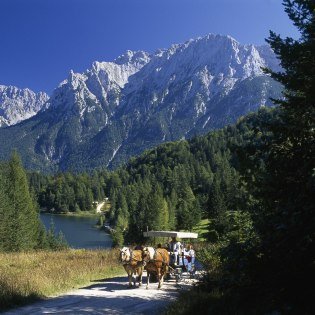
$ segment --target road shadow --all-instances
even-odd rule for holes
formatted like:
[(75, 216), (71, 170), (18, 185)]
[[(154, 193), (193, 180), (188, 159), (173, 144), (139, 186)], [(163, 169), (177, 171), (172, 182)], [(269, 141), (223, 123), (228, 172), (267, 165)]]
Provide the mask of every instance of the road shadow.
[[(96, 280), (91, 281), (95, 283), (88, 286), (82, 287), (79, 289), (94, 290), (107, 291), (112, 292), (122, 290), (132, 290), (146, 287), (147, 276), (145, 275), (142, 279), (142, 287), (141, 285), (140, 287), (138, 282), (136, 282), (136, 286), (129, 287), (128, 277), (126, 276), (116, 277), (104, 279)], [(157, 281), (150, 281), (150, 286), (149, 284), (150, 289), (155, 288), (157, 285)], [(167, 290), (167, 285), (168, 281), (164, 281), (164, 287), (162, 287), (162, 290)]]
[(107, 291), (112, 292), (120, 290), (127, 290), (128, 288), (128, 281), (127, 277), (114, 277), (116, 278), (104, 279), (95, 281), (91, 281), (97, 283), (88, 286), (82, 287), (79, 289), (92, 290)]

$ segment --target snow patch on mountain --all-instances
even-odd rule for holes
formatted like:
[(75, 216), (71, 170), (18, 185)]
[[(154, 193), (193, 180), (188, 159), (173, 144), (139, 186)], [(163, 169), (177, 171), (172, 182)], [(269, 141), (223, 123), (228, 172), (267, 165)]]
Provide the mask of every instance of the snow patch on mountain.
[(106, 166), (107, 167), (109, 166), (112, 161), (115, 157), (121, 146), (121, 145), (122, 144), (118, 145), (118, 147), (114, 149), (112, 155), (109, 160)]

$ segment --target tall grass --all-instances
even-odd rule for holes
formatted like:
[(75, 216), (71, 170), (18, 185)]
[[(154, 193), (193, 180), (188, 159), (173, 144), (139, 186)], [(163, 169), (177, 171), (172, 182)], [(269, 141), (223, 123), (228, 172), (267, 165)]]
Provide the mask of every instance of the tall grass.
[(41, 297), (51, 296), (87, 284), (91, 280), (107, 278), (123, 273), (123, 267), (118, 263), (116, 250), (65, 250), (56, 252), (46, 251), (19, 253), (0, 253), (0, 310), (10, 307), (20, 305)]

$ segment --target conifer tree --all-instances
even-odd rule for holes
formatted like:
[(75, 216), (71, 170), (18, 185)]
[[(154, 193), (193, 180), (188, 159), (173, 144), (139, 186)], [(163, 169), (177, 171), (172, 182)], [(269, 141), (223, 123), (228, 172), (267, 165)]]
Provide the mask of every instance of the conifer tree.
[(171, 229), (175, 229), (175, 228), (177, 224), (176, 217), (176, 209), (178, 198), (175, 190), (173, 189), (172, 188), (171, 193), (167, 200), (169, 212), (169, 222), (168, 222), (170, 230)]
[(178, 222), (178, 228), (182, 229), (186, 229), (190, 230), (200, 219), (200, 210), (196, 201), (196, 199), (192, 190), (189, 185), (185, 184), (181, 187), (180, 194), (177, 210)]
[(8, 197), (13, 208), (11, 219), (11, 223), (15, 230), (14, 237), (12, 237), (11, 250), (13, 251), (33, 249), (37, 245), (39, 229), (39, 215), (32, 197), (30, 194), (27, 178), (19, 157), (17, 153), (14, 151), (8, 165), (8, 183), (6, 188)]

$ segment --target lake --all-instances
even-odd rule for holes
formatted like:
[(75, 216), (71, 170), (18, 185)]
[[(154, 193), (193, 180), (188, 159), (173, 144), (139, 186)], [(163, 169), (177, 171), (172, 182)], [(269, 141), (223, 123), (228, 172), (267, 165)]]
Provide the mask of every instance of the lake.
[(41, 213), (40, 217), (46, 228), (49, 229), (52, 219), (55, 226), (56, 235), (60, 231), (64, 234), (65, 238), (69, 245), (73, 248), (86, 248), (90, 249), (103, 248), (110, 248), (112, 245), (112, 241), (110, 235), (99, 229), (94, 227), (96, 223), (97, 219), (96, 217), (77, 217), (58, 215), (54, 215), (46, 213)]

